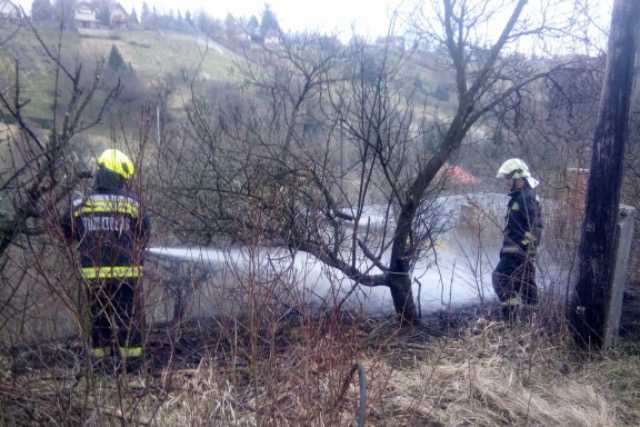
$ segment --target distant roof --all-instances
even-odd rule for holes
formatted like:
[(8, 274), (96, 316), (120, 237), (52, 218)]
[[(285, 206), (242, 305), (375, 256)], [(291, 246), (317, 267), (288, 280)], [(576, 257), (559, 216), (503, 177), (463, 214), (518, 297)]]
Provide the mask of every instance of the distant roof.
[(112, 13), (117, 10), (119, 9), (123, 11), (127, 16), (128, 14), (125, 8), (121, 3), (117, 3), (113, 9)]
[(470, 184), (477, 183), (479, 180), (463, 168), (459, 166), (443, 166), (438, 173), (437, 177), (446, 179), (449, 183), (454, 184)]
[(77, 3), (76, 4), (76, 9), (80, 8), (81, 7), (86, 7), (92, 9), (92, 10), (95, 9), (91, 2), (86, 1), (82, 1)]

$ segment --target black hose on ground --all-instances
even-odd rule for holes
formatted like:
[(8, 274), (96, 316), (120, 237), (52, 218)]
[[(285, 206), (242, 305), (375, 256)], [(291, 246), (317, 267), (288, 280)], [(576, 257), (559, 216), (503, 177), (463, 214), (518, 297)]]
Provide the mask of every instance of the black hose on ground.
[(360, 397), (359, 402), (358, 420), (357, 427), (365, 427), (366, 414), (367, 384), (366, 371), (362, 363), (358, 363), (353, 365), (344, 381), (341, 391), (336, 402), (335, 408), (339, 410), (342, 400), (357, 369), (359, 376)]
[(359, 374), (360, 394), (360, 399), (358, 421), (358, 427), (365, 427), (366, 412), (367, 384), (366, 371), (361, 362), (357, 364)]

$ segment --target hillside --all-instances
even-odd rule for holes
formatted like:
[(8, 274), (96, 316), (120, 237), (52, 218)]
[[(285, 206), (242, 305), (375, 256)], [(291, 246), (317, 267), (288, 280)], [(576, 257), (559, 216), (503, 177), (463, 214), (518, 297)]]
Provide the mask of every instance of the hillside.
[(102, 56), (107, 57), (112, 46), (117, 47), (126, 62), (130, 63), (139, 76), (149, 82), (160, 81), (170, 76), (180, 75), (184, 71), (189, 72), (201, 66), (200, 77), (209, 79), (224, 80), (232, 79), (234, 74), (232, 70), (236, 61), (240, 59), (238, 55), (213, 41), (173, 32), (123, 31), (118, 34), (119, 40), (84, 38), (78, 40), (77, 50), (83, 58), (98, 57)]
[[(61, 36), (62, 56), (65, 65), (83, 64), (85, 76), (89, 76), (91, 68), (101, 59), (107, 59), (113, 46), (117, 49), (125, 63), (130, 66), (150, 97), (161, 91), (171, 93), (167, 104), (177, 113), (190, 96), (187, 92), (192, 79), (197, 78), (209, 80), (234, 81), (240, 74), (236, 71), (246, 59), (243, 53), (242, 42), (223, 40), (217, 42), (200, 36), (168, 31), (123, 30), (111, 33), (110, 37), (80, 37), (76, 30), (67, 30)], [(0, 90), (13, 86), (15, 71), (15, 59), (19, 61), (22, 76), (21, 85), (22, 96), (32, 100), (25, 110), (30, 118), (46, 122), (51, 117), (50, 98), (53, 94), (55, 67), (29, 27), (22, 27), (14, 36), (8, 37), (15, 28), (5, 27), (0, 30)], [(443, 115), (454, 106), (449, 101), (452, 80), (450, 74), (433, 66), (437, 62), (432, 53), (425, 52), (415, 53), (409, 57), (405, 51), (406, 65), (393, 82), (406, 95), (412, 94), (415, 103), (431, 113)], [(42, 39), (46, 41), (51, 52), (56, 52), (59, 35), (57, 28), (44, 26), (36, 28)], [(235, 51), (226, 46), (237, 46)], [(383, 47), (372, 45), (372, 50)]]
[[(111, 38), (93, 38), (79, 37), (75, 30), (64, 31), (60, 39), (63, 62), (67, 65), (83, 64), (85, 76), (89, 76), (91, 68), (101, 59), (107, 59), (113, 46), (117, 48), (126, 64), (130, 65), (138, 78), (147, 89), (166, 88), (170, 83), (173, 95), (179, 96), (187, 88), (197, 69), (199, 78), (217, 80), (232, 80), (237, 74), (232, 71), (241, 58), (238, 54), (212, 41), (175, 32), (121, 31), (112, 34)], [(15, 59), (19, 61), (21, 73), (21, 95), (31, 100), (25, 111), (30, 118), (44, 120), (50, 118), (51, 112), (49, 105), (53, 90), (55, 74), (55, 67), (29, 27), (20, 28), (14, 36), (9, 35), (16, 28), (5, 27), (0, 30), (0, 88), (5, 89), (13, 86), (15, 71)], [(39, 27), (37, 30), (52, 52), (57, 51), (58, 31), (51, 27)]]

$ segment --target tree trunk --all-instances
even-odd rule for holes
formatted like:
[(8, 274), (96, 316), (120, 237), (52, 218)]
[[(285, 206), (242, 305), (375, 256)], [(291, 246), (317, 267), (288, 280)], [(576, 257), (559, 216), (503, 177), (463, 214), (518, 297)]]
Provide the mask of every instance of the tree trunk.
[(640, 8), (638, 0), (615, 0), (611, 23), (606, 71), (601, 94), (598, 119), (594, 136), (593, 150), (580, 247), (580, 260), (579, 277), (570, 315), (570, 322), (577, 339), (581, 344), (600, 348), (603, 342), (608, 302), (612, 285), (615, 250), (615, 233), (618, 220), (620, 192), (623, 174), (624, 150), (629, 131), (629, 118), (636, 49), (635, 42), (635, 30)]
[(389, 281), (389, 285), (396, 313), (400, 315), (403, 324), (410, 325), (414, 325), (418, 323), (418, 316), (415, 304), (413, 299), (411, 287), (411, 281), (409, 276), (400, 276), (396, 277), (390, 277)]
[(411, 278), (407, 263), (403, 259), (399, 258), (400, 259), (392, 263), (392, 269), (387, 275), (387, 279), (394, 305), (395, 312), (399, 315), (404, 325), (414, 325), (418, 323), (419, 319), (412, 293), (411, 284)]

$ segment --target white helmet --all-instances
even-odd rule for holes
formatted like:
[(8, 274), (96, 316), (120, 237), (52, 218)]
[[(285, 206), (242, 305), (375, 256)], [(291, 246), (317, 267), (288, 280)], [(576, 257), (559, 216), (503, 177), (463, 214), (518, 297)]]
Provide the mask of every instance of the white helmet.
[(513, 159), (506, 160), (500, 167), (496, 176), (496, 178), (505, 178), (509, 177), (515, 179), (523, 178), (527, 180), (531, 188), (535, 188), (539, 183), (537, 180), (531, 177), (531, 174), (527, 165), (523, 160), (516, 158), (511, 158)]

